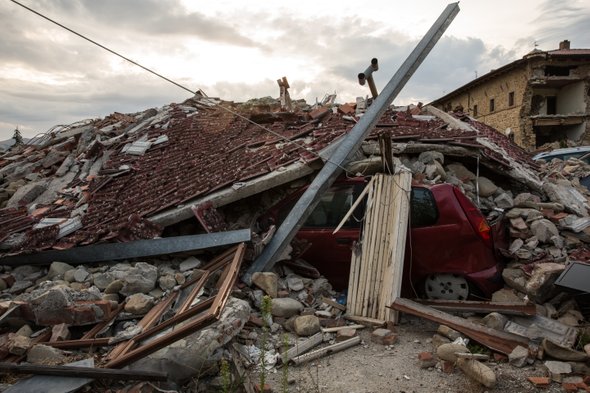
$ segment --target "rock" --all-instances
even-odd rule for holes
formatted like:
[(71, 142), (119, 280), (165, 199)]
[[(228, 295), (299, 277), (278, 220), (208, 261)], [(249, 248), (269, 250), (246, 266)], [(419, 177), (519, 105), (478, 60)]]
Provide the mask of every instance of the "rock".
[(184, 272), (198, 268), (202, 265), (202, 261), (198, 259), (195, 257), (190, 257), (180, 263), (179, 268), (180, 272)]
[(586, 198), (570, 184), (569, 186), (567, 185), (556, 184), (548, 182), (543, 182), (543, 190), (547, 195), (551, 201), (560, 203), (565, 207), (567, 211), (571, 211), (579, 216), (584, 217), (588, 217), (588, 204)]
[(314, 334), (319, 332), (321, 328), (319, 318), (313, 315), (305, 315), (297, 317), (294, 321), (294, 330), (297, 335), (302, 336), (310, 336)]
[(509, 354), (509, 363), (516, 367), (522, 367), (526, 365), (529, 354), (529, 353), (528, 349), (519, 345)]
[(513, 207), (514, 206), (514, 202), (512, 198), (509, 194), (505, 193), (501, 193), (501, 194), (497, 196), (494, 200), (494, 204), (498, 207), (502, 209), (509, 209)]
[(64, 281), (71, 283), (75, 281), (74, 275), (75, 269), (71, 269), (71, 270), (66, 271), (63, 276)]
[(89, 276), (89, 272), (87, 271), (83, 268), (78, 268), (74, 271), (73, 276), (74, 280), (79, 283), (81, 283), (85, 281)]
[(461, 333), (445, 325), (439, 325), (438, 330), (437, 328), (437, 333), (444, 336), (448, 338), (452, 341), (456, 340), (458, 338), (462, 337)]
[(125, 272), (118, 278), (124, 281), (124, 285), (120, 292), (122, 295), (127, 296), (139, 293), (147, 293), (155, 288), (158, 276), (157, 268), (149, 264), (142, 262), (137, 262), (134, 267)]
[(62, 363), (66, 361), (66, 357), (63, 351), (53, 347), (41, 344), (37, 344), (30, 348), (27, 354), (27, 362), (34, 364), (53, 365)]
[(528, 230), (528, 226), (522, 217), (518, 217), (510, 219), (510, 223), (513, 228), (518, 230), (520, 231), (524, 231)]
[(63, 276), (66, 271), (74, 269), (74, 267), (66, 263), (60, 262), (53, 262), (50, 266), (47, 276), (47, 277), (50, 281), (59, 276), (63, 277)]
[(437, 357), (443, 360), (445, 360), (453, 363), (457, 361), (457, 357), (454, 353), (470, 353), (469, 349), (463, 345), (459, 344), (450, 343), (448, 344), (444, 344), (440, 345), (437, 349)]
[(524, 241), (521, 239), (515, 239), (511, 244), (509, 248), (510, 255), (515, 253), (524, 245)]
[(218, 364), (219, 357), (213, 356), (239, 333), (248, 319), (251, 311), (249, 305), (246, 301), (230, 297), (227, 302), (218, 320), (212, 324), (195, 332), (189, 336), (174, 343), (150, 355), (144, 357), (133, 363), (128, 367), (132, 369), (166, 373), (168, 379), (180, 384), (193, 377), (201, 375), (205, 371)]
[(469, 377), (489, 388), (493, 388), (496, 384), (496, 376), (494, 372), (487, 366), (480, 362), (476, 360), (470, 359), (466, 359), (458, 358), (457, 361), (457, 366)]
[(327, 279), (322, 277), (317, 279), (313, 281), (311, 288), (313, 296), (317, 298), (321, 297), (322, 296), (329, 296), (332, 291), (332, 287), (330, 283), (329, 283)]
[(533, 234), (540, 242), (545, 243), (549, 243), (553, 236), (559, 236), (559, 232), (556, 226), (550, 221), (546, 219), (541, 219), (535, 221), (531, 224), (530, 229)]
[(293, 274), (289, 274), (286, 278), (287, 286), (291, 291), (300, 291), (304, 289), (304, 283), (302, 279), (302, 278), (297, 275)]
[(12, 354), (20, 356), (25, 354), (32, 344), (31, 338), (13, 333), (9, 333), (8, 338), (8, 352)]
[(572, 368), (570, 364), (565, 362), (557, 361), (544, 361), (544, 365), (550, 373), (552, 380), (557, 382), (561, 382), (564, 374), (568, 374), (572, 373)]
[(486, 198), (495, 194), (498, 189), (498, 188), (492, 181), (485, 177), (481, 176), (477, 178), (477, 182), (480, 196)]
[(504, 315), (497, 312), (492, 312), (484, 317), (483, 320), (484, 324), (488, 327), (496, 330), (503, 331), (504, 327), (508, 321), (508, 318)]
[(33, 331), (32, 329), (29, 325), (25, 324), (24, 324), (15, 334), (27, 337), (31, 337), (32, 333), (33, 335)]
[[(93, 274), (93, 281), (95, 286), (101, 290), (106, 290), (106, 288), (110, 286), (109, 285), (115, 281), (115, 279), (113, 275), (109, 273), (97, 273)], [(122, 281), (118, 280), (121, 284), (121, 288), (119, 288), (119, 290), (123, 287), (124, 283)]]
[(178, 285), (183, 285), (186, 281), (186, 277), (181, 273), (175, 273), (174, 277)]
[(570, 362), (580, 362), (588, 360), (588, 356), (585, 352), (577, 351), (571, 348), (561, 346), (547, 339), (543, 339), (541, 344), (545, 354), (554, 359)]
[(439, 162), (435, 161), (431, 164), (429, 164), (425, 166), (424, 174), (425, 173), (427, 178), (431, 180), (432, 180), (438, 177), (440, 179), (445, 180), (446, 178), (446, 173), (443, 167)]
[(105, 293), (102, 297), (103, 300), (108, 301), (119, 302), (119, 296), (117, 293), (107, 294)]
[[(515, 289), (520, 292), (526, 293), (526, 286), (528, 279), (525, 273), (519, 268), (505, 268), (502, 273), (502, 276), (506, 284), (511, 288)], [(512, 300), (492, 300), (500, 302), (506, 301), (514, 301)], [(509, 296), (508, 299), (513, 298), (514, 300), (514, 296)]]
[(173, 289), (176, 286), (177, 282), (174, 276), (170, 275), (162, 275), (158, 280), (159, 285), (161, 289), (165, 291)]
[(52, 334), (50, 340), (51, 342), (69, 340), (71, 336), (71, 334), (69, 330), (67, 325), (62, 323), (63, 324), (54, 325), (52, 328)]
[(23, 205), (28, 205), (32, 202), (46, 190), (47, 184), (47, 180), (40, 180), (40, 181), (27, 184), (19, 188), (10, 198), (6, 203), (6, 207), (10, 207), (15, 208), (22, 204)]
[(336, 334), (336, 341), (338, 342), (345, 341), (356, 336), (356, 329), (350, 328), (344, 328), (339, 330), (338, 330)]
[(547, 299), (551, 298), (556, 290), (553, 285), (558, 276), (562, 273), (565, 267), (561, 264), (555, 263), (538, 263), (535, 267), (529, 280), (526, 286), (526, 292), (530, 299), (538, 303), (544, 303)]
[(436, 366), (437, 360), (436, 360), (431, 352), (420, 352), (418, 356), (419, 364), (421, 369), (427, 369)]
[[(104, 293), (107, 294), (116, 294), (120, 292), (124, 285), (124, 282), (121, 280), (115, 280), (111, 282), (105, 287), (104, 288)], [(95, 277), (95, 286), (96, 284), (96, 275)], [(100, 290), (100, 286), (97, 285), (97, 286)]]
[(278, 277), (276, 273), (270, 272), (255, 272), (252, 276), (252, 283), (262, 290), (268, 295), (273, 298), (277, 298), (278, 284)]
[(514, 205), (517, 206), (522, 206), (527, 204), (528, 203), (540, 203), (542, 199), (538, 196), (528, 193), (522, 193), (517, 195), (514, 199)]
[(397, 335), (388, 329), (379, 328), (374, 330), (371, 334), (371, 341), (383, 345), (390, 345), (394, 344), (397, 340)]
[(16, 281), (7, 291), (11, 294), (18, 294), (33, 286), (34, 284), (33, 282), (28, 280), (23, 280), (25, 281)]
[(475, 180), (476, 177), (474, 173), (468, 170), (466, 167), (459, 163), (455, 163), (447, 165), (447, 170), (451, 172), (453, 174), (464, 183), (471, 180)]
[(450, 342), (451, 341), (447, 338), (443, 336), (438, 334), (434, 334), (432, 338), (432, 345), (435, 350), (440, 346), (444, 344), (449, 344)]
[(57, 321), (60, 317), (72, 303), (71, 297), (69, 295), (63, 288), (54, 288), (30, 300), (30, 304), (35, 318), (35, 322), (39, 325), (46, 325), (51, 321)]
[(499, 290), (492, 294), (492, 302), (505, 303), (522, 303), (522, 299), (516, 294), (514, 290), (505, 288)]
[(137, 315), (141, 315), (146, 313), (154, 306), (155, 302), (153, 297), (146, 295), (142, 293), (138, 293), (132, 295), (128, 297), (125, 306), (125, 311)]
[(273, 298), (271, 305), (271, 314), (274, 316), (288, 318), (299, 313), (304, 307), (303, 304), (296, 300), (291, 298)]
[(437, 151), (426, 151), (419, 154), (418, 159), (419, 161), (425, 164), (431, 164), (435, 162), (437, 162), (441, 164), (444, 164), (444, 155), (441, 153)]

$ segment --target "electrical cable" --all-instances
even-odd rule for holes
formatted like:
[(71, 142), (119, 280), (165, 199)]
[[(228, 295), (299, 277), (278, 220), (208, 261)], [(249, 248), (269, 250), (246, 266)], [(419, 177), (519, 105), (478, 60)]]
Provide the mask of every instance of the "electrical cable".
[[(169, 78), (127, 57), (72, 29), (62, 24), (23, 4), (16, 0), (9, 0), (29, 11), (50, 22), (89, 42), (114, 55), (119, 57), (144, 70), (190, 93), (194, 95), (198, 93), (203, 96), (204, 100), (209, 98), (202, 89), (198, 89), (196, 92)], [(222, 105), (218, 105), (219, 108), (240, 118), (278, 137), (283, 140), (309, 152), (319, 158), (324, 159), (319, 153), (306, 146), (291, 140), (287, 137), (268, 128)], [(324, 160), (333, 164), (340, 168), (348, 175), (350, 173), (343, 165), (330, 161), (329, 157)]]

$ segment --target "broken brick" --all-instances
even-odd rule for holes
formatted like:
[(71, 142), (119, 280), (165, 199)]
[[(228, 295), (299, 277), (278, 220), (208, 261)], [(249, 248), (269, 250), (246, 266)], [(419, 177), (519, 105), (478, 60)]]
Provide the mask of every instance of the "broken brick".
[(418, 356), (421, 368), (427, 368), (434, 367), (436, 364), (436, 360), (431, 352), (420, 352)]
[(336, 335), (336, 341), (339, 342), (347, 340), (356, 336), (356, 329), (349, 328), (345, 328), (340, 330), (339, 330)]
[(550, 383), (551, 382), (549, 377), (536, 377), (532, 376), (534, 377), (527, 377), (527, 378), (531, 383), (537, 387), (545, 387), (549, 385)]
[(578, 388), (577, 384), (573, 383), (563, 383), (562, 386), (563, 389), (567, 392), (575, 393), (578, 392)]
[(454, 364), (454, 363), (449, 361), (443, 360), (442, 363), (442, 371), (445, 373), (450, 374), (454, 372), (455, 365)]
[(496, 362), (500, 362), (505, 363), (503, 362), (508, 362), (508, 356), (505, 355), (500, 353), (494, 352), (493, 354), (493, 358)]
[(379, 328), (373, 331), (371, 335), (371, 340), (372, 342), (384, 345), (391, 345), (397, 341), (397, 337), (391, 330)]

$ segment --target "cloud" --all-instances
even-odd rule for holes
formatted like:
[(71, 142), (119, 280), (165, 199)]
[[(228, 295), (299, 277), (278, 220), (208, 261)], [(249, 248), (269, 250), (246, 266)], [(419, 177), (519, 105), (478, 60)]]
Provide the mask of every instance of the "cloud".
[(566, 2), (558, 2), (550, 0), (546, 0), (540, 5), (541, 15), (533, 22), (537, 27), (534, 36), (537, 41), (545, 50), (556, 49), (559, 42), (568, 39), (572, 42), (572, 48), (590, 48), (590, 37), (588, 34), (588, 26), (590, 26), (590, 1), (586, 0), (577, 0)]

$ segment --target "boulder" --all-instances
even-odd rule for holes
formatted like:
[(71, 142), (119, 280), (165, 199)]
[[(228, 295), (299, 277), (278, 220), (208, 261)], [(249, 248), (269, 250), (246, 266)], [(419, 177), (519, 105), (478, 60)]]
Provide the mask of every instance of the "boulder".
[(494, 195), (498, 189), (498, 188), (492, 181), (485, 177), (481, 176), (477, 178), (477, 182), (479, 191), (479, 195), (486, 198)]
[(558, 276), (562, 273), (565, 267), (563, 264), (555, 263), (538, 263), (535, 267), (529, 280), (526, 286), (526, 292), (530, 299), (538, 303), (543, 303), (548, 299), (555, 295), (556, 290), (553, 285)]
[(47, 279), (52, 280), (55, 278), (60, 276), (63, 277), (64, 273), (67, 271), (74, 269), (74, 267), (66, 263), (56, 261), (51, 264), (47, 275)]
[(67, 358), (66, 357), (64, 352), (56, 348), (49, 346), (41, 344), (37, 344), (30, 348), (27, 354), (27, 362), (34, 364), (51, 365), (59, 364), (65, 362)]
[(280, 317), (288, 318), (299, 313), (304, 307), (303, 304), (296, 300), (291, 298), (273, 298), (271, 305), (271, 313), (273, 316)]
[(125, 311), (137, 315), (141, 315), (146, 313), (154, 306), (155, 302), (153, 297), (146, 295), (142, 293), (138, 293), (132, 295), (128, 297), (125, 306)]
[(444, 344), (440, 345), (437, 349), (437, 354), (438, 358), (451, 362), (456, 362), (457, 358), (456, 353), (470, 353), (469, 349), (463, 345), (459, 344), (450, 343), (448, 344)]
[(255, 272), (252, 276), (252, 283), (262, 290), (268, 295), (273, 298), (277, 298), (278, 284), (278, 277), (276, 273), (270, 272)]
[(496, 330), (503, 331), (504, 327), (508, 321), (508, 318), (504, 315), (497, 312), (492, 312), (484, 317), (483, 320), (484, 324), (488, 327)]
[(321, 329), (319, 318), (314, 315), (305, 315), (297, 317), (294, 321), (294, 325), (293, 325), (295, 333), (300, 336), (310, 336), (314, 334), (319, 332)]
[(177, 282), (174, 276), (172, 275), (163, 275), (158, 279), (158, 283), (161, 289), (165, 291), (173, 289), (176, 286)]
[(137, 262), (134, 267), (126, 271), (120, 272), (117, 274), (117, 278), (123, 281), (124, 285), (120, 292), (123, 295), (127, 296), (138, 293), (147, 293), (155, 288), (158, 276), (157, 268), (155, 266), (142, 262)]
[[(107, 286), (103, 288), (106, 295), (107, 294), (116, 294), (120, 292), (124, 285), (124, 282), (121, 280), (115, 280), (110, 282)], [(101, 286), (96, 285), (96, 275), (95, 277), (95, 285), (100, 289), (104, 281), (102, 281), (102, 276), (101, 279)]]
[(533, 234), (540, 242), (545, 243), (549, 243), (552, 237), (559, 236), (559, 232), (556, 226), (550, 221), (546, 219), (541, 219), (531, 222), (530, 229)]
[(248, 320), (251, 311), (248, 302), (230, 296), (218, 320), (207, 327), (203, 328), (188, 336), (175, 342), (164, 348), (133, 363), (128, 367), (132, 369), (159, 372), (165, 373), (170, 380), (180, 384), (196, 376), (203, 376), (207, 371), (218, 364), (220, 357), (214, 354), (221, 354), (222, 348), (241, 331), (244, 325)]

